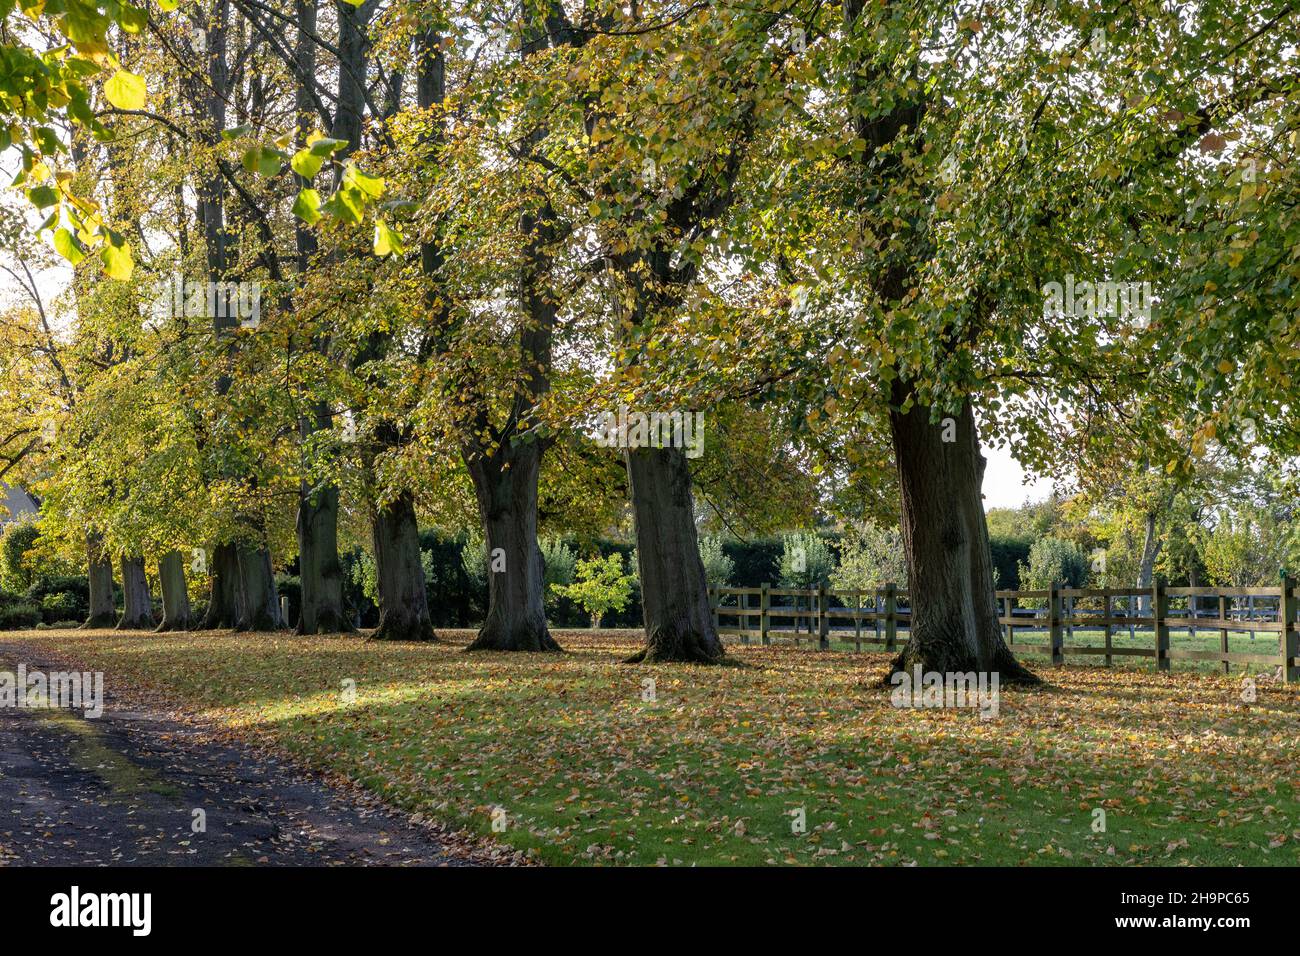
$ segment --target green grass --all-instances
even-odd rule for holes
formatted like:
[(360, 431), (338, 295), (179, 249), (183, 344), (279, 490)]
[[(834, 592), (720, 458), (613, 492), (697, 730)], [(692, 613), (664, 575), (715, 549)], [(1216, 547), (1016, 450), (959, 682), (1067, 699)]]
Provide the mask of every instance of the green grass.
[[(984, 721), (973, 711), (896, 709), (876, 683), (888, 658), (881, 653), (836, 653), (789, 647), (730, 646), (743, 668), (619, 665), (635, 633), (561, 631), (562, 655), (465, 654), (469, 632), (443, 633), (448, 642), (433, 646), (368, 644), (356, 638), (247, 635), (30, 632), (20, 638), (107, 671), (110, 688), (140, 683), (233, 732), (285, 749), (312, 766), (346, 775), (408, 810), (497, 838), (557, 864), (1295, 864), (1300, 861), (1300, 809), (1297, 805), (1300, 693), (1264, 680), (1254, 705), (1241, 703), (1237, 678), (1185, 670), (1169, 676), (1146, 667), (1042, 666), (1050, 686), (1034, 691), (1003, 690), (998, 718)], [(356, 680), (357, 700), (349, 706), (340, 692), (344, 679)], [(791, 812), (803, 809), (807, 832), (793, 833)], [(643, 679), (656, 680), (656, 701), (642, 701)], [(491, 832), (495, 807), (505, 811), (506, 831)], [(1106, 832), (1092, 830), (1096, 808), (1106, 810)]]

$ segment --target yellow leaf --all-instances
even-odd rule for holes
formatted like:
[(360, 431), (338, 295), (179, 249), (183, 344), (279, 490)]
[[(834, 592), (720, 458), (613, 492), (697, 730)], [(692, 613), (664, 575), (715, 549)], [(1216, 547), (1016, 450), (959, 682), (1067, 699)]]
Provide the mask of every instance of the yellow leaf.
[(144, 107), (146, 100), (146, 85), (143, 78), (125, 70), (119, 70), (104, 84), (104, 95), (114, 107), (124, 110), (138, 110)]

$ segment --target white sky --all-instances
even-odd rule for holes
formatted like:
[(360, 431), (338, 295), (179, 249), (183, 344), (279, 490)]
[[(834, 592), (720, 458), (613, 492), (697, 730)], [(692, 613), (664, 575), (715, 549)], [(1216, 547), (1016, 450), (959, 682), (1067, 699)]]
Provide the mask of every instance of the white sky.
[(995, 449), (984, 447), (983, 452), (987, 460), (983, 489), (985, 510), (1001, 507), (1016, 507), (1028, 500), (1039, 501), (1048, 497), (1053, 487), (1053, 481), (1050, 477), (1030, 479), (1022, 467), (1014, 460), (1006, 447)]

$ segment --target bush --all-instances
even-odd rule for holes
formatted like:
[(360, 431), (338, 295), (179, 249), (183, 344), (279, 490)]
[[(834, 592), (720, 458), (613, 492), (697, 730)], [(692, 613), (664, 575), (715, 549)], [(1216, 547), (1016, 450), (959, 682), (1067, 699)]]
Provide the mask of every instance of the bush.
[(24, 601), (41, 609), (43, 620), (47, 624), (62, 620), (85, 620), (89, 612), (89, 584), (86, 576), (47, 576), (31, 586), (26, 593)]
[(575, 601), (589, 613), (592, 628), (600, 628), (605, 613), (625, 610), (631, 598), (633, 590), (633, 575), (625, 570), (625, 559), (621, 554), (612, 553), (604, 557), (598, 556), (576, 562), (577, 581), (573, 584), (556, 586), (556, 592)]
[(42, 620), (41, 610), (35, 605), (20, 599), (12, 603), (0, 603), (0, 630), (19, 630), (35, 628)]
[(785, 588), (810, 589), (829, 584), (831, 575), (835, 569), (835, 559), (824, 539), (815, 532), (797, 532), (784, 536), (783, 549), (780, 565), (780, 585)]
[(765, 583), (771, 584), (779, 580), (783, 543), (780, 537), (767, 537), (748, 541), (729, 540), (723, 543), (723, 550), (733, 563), (733, 572), (730, 578), (732, 586), (743, 587), (758, 587)]
[(1019, 572), (1020, 566), (1029, 562), (1032, 540), (1028, 538), (990, 534), (990, 552), (995, 575), (996, 586), (1001, 589), (1016, 590), (1021, 587)]
[(730, 584), (735, 572), (735, 562), (726, 554), (721, 538), (714, 536), (706, 536), (699, 540), (699, 551), (708, 585), (712, 587), (724, 587)]
[(70, 592), (58, 592), (44, 595), (40, 604), (43, 623), (50, 624), (59, 621), (83, 617), (88, 610), (78, 599), (76, 595)]
[(28, 557), (40, 535), (34, 518), (27, 518), (9, 523), (0, 536), (0, 586), (16, 591), (25, 590), (36, 581), (36, 571)]
[(890, 583), (907, 587), (907, 566), (901, 533), (897, 527), (885, 528), (868, 521), (849, 531), (841, 540), (839, 566), (831, 576), (831, 584), (835, 589), (868, 591)]
[[(1087, 558), (1077, 544), (1071, 541), (1046, 536), (1034, 542), (1030, 550), (1028, 565), (1019, 565), (1020, 590), (1046, 590), (1055, 583), (1065, 587), (1081, 587), (1086, 583), (1089, 569)], [(1025, 606), (1042, 606), (1042, 599), (1033, 599), (1020, 602)]]

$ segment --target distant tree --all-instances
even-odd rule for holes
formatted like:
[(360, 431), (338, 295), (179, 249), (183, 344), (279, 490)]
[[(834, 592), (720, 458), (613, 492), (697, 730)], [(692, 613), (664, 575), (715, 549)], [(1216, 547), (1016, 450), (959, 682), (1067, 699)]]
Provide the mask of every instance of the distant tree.
[(1042, 590), (1050, 587), (1053, 583), (1069, 587), (1081, 587), (1087, 580), (1089, 569), (1088, 559), (1076, 543), (1059, 538), (1045, 537), (1035, 542), (1031, 548), (1028, 565), (1021, 564), (1019, 570), (1021, 588), (1025, 590)]
[(780, 583), (787, 588), (809, 589), (822, 585), (828, 585), (835, 568), (835, 559), (824, 540), (816, 532), (794, 532), (783, 537), (783, 553), (780, 566)]
[(576, 563), (576, 554), (558, 537), (544, 537), (539, 542), (544, 564), (544, 585), (547, 597), (553, 599), (556, 587), (571, 584), (574, 578)]
[(485, 538), (480, 534), (470, 534), (463, 546), (461, 552), (461, 560), (463, 568), (467, 576), (475, 587), (481, 590), (487, 588), (488, 560), (488, 552)]
[(30, 519), (14, 521), (6, 527), (0, 537), (0, 587), (10, 591), (18, 592), (25, 591), (34, 583), (35, 571), (29, 559), (29, 553), (33, 550), (40, 535), (36, 522)]
[(725, 587), (730, 583), (735, 571), (735, 563), (724, 551), (721, 536), (705, 536), (700, 539), (699, 550), (707, 582), (710, 587)]
[(568, 597), (585, 609), (591, 615), (591, 628), (599, 628), (603, 615), (610, 611), (621, 611), (626, 608), (633, 592), (633, 575), (626, 571), (622, 555), (615, 551), (604, 558), (597, 556), (576, 561), (576, 580), (574, 584), (557, 586), (553, 589), (558, 595)]
[(888, 583), (906, 584), (907, 578), (906, 558), (900, 531), (897, 527), (884, 527), (872, 521), (868, 521), (849, 530), (841, 541), (839, 565), (830, 578), (833, 588), (847, 590), (870, 590)]
[(1265, 511), (1252, 509), (1248, 512), (1233, 515), (1225, 511), (1220, 513), (1212, 531), (1203, 536), (1201, 551), (1207, 574), (1213, 583), (1220, 586), (1241, 587), (1263, 586), (1276, 582), (1281, 571), (1287, 567), (1294, 531), (1289, 527), (1279, 527)]

